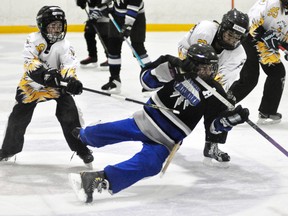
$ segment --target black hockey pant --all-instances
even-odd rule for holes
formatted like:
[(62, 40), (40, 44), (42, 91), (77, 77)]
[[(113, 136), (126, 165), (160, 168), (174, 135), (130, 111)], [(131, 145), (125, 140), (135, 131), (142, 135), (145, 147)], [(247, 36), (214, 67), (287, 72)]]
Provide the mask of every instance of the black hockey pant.
[[(247, 37), (242, 43), (247, 55), (247, 59), (240, 73), (240, 78), (238, 81), (234, 82), (230, 89), (235, 97), (237, 102), (239, 102), (247, 96), (254, 88), (257, 85), (260, 72), (258, 53), (255, 46), (255, 42), (253, 42), (251, 37)], [(275, 114), (279, 106), (283, 90), (285, 78), (285, 70), (284, 66), (282, 62), (271, 65), (266, 65), (260, 64), (263, 70), (267, 76), (264, 86), (263, 94), (261, 102), (259, 107), (259, 111), (266, 114)]]
[[(121, 38), (119, 33), (115, 27), (112, 21), (110, 20), (109, 26), (108, 41), (108, 45), (109, 59), (113, 60), (112, 66), (109, 62), (109, 68), (111, 77), (119, 77), (121, 66), (121, 51), (123, 42), (123, 38)], [(130, 37), (131, 45), (139, 56), (145, 65), (146, 64), (149, 58), (146, 50), (144, 44), (146, 37), (146, 18), (144, 13), (142, 13), (137, 16), (132, 28)], [(120, 17), (114, 14), (114, 18), (121, 29), (124, 24), (125, 20), (125, 17)]]
[[(109, 22), (98, 22), (94, 20), (88, 20), (85, 26), (85, 31), (84, 36), (87, 44), (87, 48), (89, 56), (92, 57), (96, 57), (97, 61), (98, 60), (97, 51), (97, 46), (96, 35), (97, 33), (100, 38), (101, 36), (102, 41), (104, 44), (104, 46), (108, 47), (108, 30)], [(106, 53), (105, 47), (104, 49), (106, 57), (108, 57), (108, 53)]]
[[(9, 117), (5, 135), (2, 147), (2, 150), (5, 155), (11, 156), (22, 151), (24, 142), (24, 137), (26, 129), (30, 122), (32, 118), (34, 110), (38, 103), (29, 103), (27, 104), (17, 103), (13, 108), (12, 112)], [(54, 100), (57, 102), (56, 112), (56, 116), (61, 125), (65, 138), (71, 150), (77, 152), (77, 154), (84, 154), (90, 150), (77, 139), (72, 136), (71, 131), (76, 127), (80, 127), (80, 124), (78, 111), (72, 96), (66, 95)], [(45, 115), (45, 113), (42, 114)]]

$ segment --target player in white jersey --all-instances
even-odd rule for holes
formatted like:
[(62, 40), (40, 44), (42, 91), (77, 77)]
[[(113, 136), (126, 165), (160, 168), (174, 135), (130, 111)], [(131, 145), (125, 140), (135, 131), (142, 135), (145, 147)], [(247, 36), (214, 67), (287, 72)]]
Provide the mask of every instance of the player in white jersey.
[(257, 84), (260, 72), (259, 64), (267, 76), (264, 86), (263, 94), (259, 108), (259, 117), (258, 124), (269, 124), (278, 123), (281, 121), (282, 115), (277, 112), (281, 100), (285, 78), (285, 68), (280, 59), (280, 55), (278, 46), (281, 45), (287, 48), (288, 36), (288, 12), (287, 8), (288, 4), (288, 0), (258, 0), (249, 11), (250, 24), (249, 35), (242, 43), (247, 55), (247, 60), (242, 69), (240, 75), (240, 79), (231, 86), (230, 91), (235, 97), (237, 102), (241, 101), (244, 98), (252, 91)]
[[(64, 11), (59, 6), (44, 6), (39, 11), (36, 19), (39, 32), (31, 33), (26, 40), (23, 53), (24, 61), (24, 74), (21, 79), (17, 88), (16, 97), (16, 103), (9, 117), (5, 135), (0, 153), (0, 161), (8, 160), (8, 158), (22, 151), (24, 140), (25, 131), (32, 118), (34, 110), (38, 103), (53, 99), (57, 102), (56, 116), (61, 125), (66, 140), (71, 150), (76, 152), (81, 159), (87, 164), (91, 163), (93, 159), (91, 152), (86, 146), (80, 145), (80, 142), (72, 136), (71, 132), (75, 127), (80, 126), (80, 121), (78, 111), (73, 98), (71, 95), (81, 94), (82, 90), (82, 83), (77, 79), (76, 72), (77, 61), (74, 50), (65, 38), (67, 28), (67, 24)], [(68, 83), (66, 88), (60, 87), (60, 80)]]
[[(242, 47), (241, 42), (248, 30), (249, 20), (248, 15), (241, 12), (236, 9), (232, 9), (224, 15), (220, 24), (215, 21), (202, 21), (193, 27), (178, 44), (178, 49), (180, 58), (184, 59), (186, 56), (188, 48), (193, 44), (197, 43), (210, 44), (216, 50), (219, 60), (219, 68), (218, 73), (215, 79), (220, 83), (221, 83), (225, 91), (228, 91), (233, 82), (239, 78), (240, 71), (246, 59), (246, 54), (244, 48)], [(230, 162), (230, 156), (218, 148), (218, 143), (224, 143), (224, 139), (219, 139), (217, 143), (211, 141), (207, 132), (206, 135), (206, 139), (204, 151), (204, 163), (211, 163), (211, 160), (214, 159), (219, 162)], [(226, 163), (222, 163), (223, 166)]]

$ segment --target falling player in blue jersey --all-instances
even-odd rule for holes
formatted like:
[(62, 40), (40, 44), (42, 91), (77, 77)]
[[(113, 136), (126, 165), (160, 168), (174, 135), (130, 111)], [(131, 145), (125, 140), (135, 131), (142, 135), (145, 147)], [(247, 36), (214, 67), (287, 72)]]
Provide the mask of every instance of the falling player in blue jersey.
[(228, 111), (225, 105), (199, 84), (195, 79), (198, 76), (204, 80), (212, 87), (225, 97), (226, 94), (221, 85), (214, 80), (218, 64), (218, 58), (216, 53), (210, 45), (194, 44), (188, 50), (186, 60), (181, 60), (173, 56), (168, 55), (162, 56), (142, 71), (141, 76), (141, 81), (144, 88), (151, 88), (159, 90), (148, 100), (147, 104), (154, 104), (160, 107), (172, 108), (178, 110), (180, 114), (176, 114), (165, 109), (156, 109), (149, 106), (144, 106), (142, 110), (135, 112), (132, 118), (89, 126), (85, 128), (76, 128), (73, 132), (74, 136), (81, 140), (83, 144), (99, 148), (108, 145), (116, 144), (125, 141), (140, 141), (144, 144), (142, 150), (136, 154), (131, 159), (119, 163), (115, 165), (108, 165), (102, 171), (94, 172), (83, 172), (79, 174), (70, 174), (70, 179), (75, 192), (79, 195), (83, 190), (85, 193), (84, 201), (88, 203), (93, 201), (93, 193), (96, 188), (100, 193), (103, 189), (107, 189), (112, 193), (116, 193), (132, 185), (143, 178), (153, 176), (160, 172), (163, 164), (173, 147), (191, 133), (203, 116), (206, 130), (210, 133), (212, 139), (218, 140), (219, 135), (226, 137), (228, 131), (234, 126), (243, 123), (248, 117), (249, 113), (248, 109), (238, 106), (234, 111)]

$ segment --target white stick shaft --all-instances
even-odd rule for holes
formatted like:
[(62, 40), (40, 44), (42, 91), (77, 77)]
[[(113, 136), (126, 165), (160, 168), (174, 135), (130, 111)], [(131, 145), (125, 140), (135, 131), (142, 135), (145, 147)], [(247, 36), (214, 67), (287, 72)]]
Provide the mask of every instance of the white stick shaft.
[(215, 89), (210, 86), (204, 81), (199, 77), (196, 77), (196, 81), (197, 81), (204, 87), (209, 91), (218, 99), (230, 109), (233, 110), (235, 107), (224, 97), (215, 90), (217, 89)]

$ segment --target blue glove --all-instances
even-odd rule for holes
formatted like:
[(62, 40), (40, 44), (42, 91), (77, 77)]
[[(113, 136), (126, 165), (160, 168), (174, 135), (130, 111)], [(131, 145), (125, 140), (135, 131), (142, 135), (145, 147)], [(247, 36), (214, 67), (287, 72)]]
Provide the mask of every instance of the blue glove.
[(246, 108), (242, 108), (241, 104), (240, 106), (239, 104), (234, 110), (225, 112), (219, 117), (214, 120), (211, 127), (212, 128), (211, 132), (215, 134), (220, 133), (226, 131), (226, 132), (231, 130), (233, 126), (235, 126), (239, 124), (241, 124), (248, 120), (249, 112), (250, 111)]
[(280, 48), (277, 47), (280, 45), (280, 38), (278, 37), (276, 32), (272, 30), (268, 30), (270, 31), (266, 31), (262, 36), (261, 39), (270, 50), (273, 49), (271, 50), (276, 51)]
[(97, 20), (103, 17), (103, 15), (100, 9), (96, 7), (94, 8), (89, 8), (89, 19), (92, 19)]

